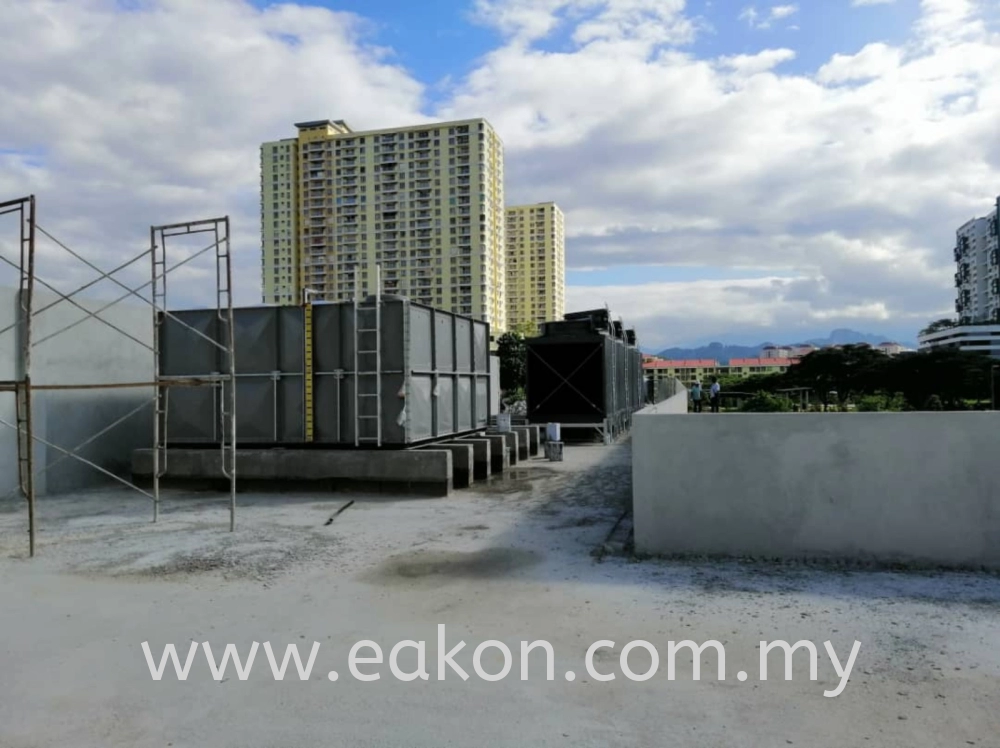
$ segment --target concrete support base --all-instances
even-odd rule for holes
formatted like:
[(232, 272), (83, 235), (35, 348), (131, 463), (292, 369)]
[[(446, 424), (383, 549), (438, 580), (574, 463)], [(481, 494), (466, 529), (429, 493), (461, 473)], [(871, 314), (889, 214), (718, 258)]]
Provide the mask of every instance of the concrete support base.
[(511, 463), (506, 440), (502, 434), (490, 433), (486, 433), (481, 437), (490, 442), (491, 470), (491, 474), (499, 474), (509, 469)]
[(518, 435), (518, 459), (524, 461), (528, 460), (530, 456), (530, 428), (526, 426), (515, 426), (511, 429)]
[(529, 455), (532, 457), (538, 457), (542, 455), (542, 435), (544, 430), (541, 426), (529, 424), (527, 427), (530, 439), (529, 446)]
[(490, 439), (474, 437), (469, 437), (446, 443), (447, 444), (470, 445), (473, 450), (473, 458), (474, 480), (485, 480), (492, 474), (491, 455), (491, 444)]
[(519, 435), (513, 430), (508, 432), (488, 432), (489, 435), (500, 435), (505, 441), (509, 458), (509, 466), (515, 466), (520, 458), (519, 447)]
[[(293, 484), (304, 482), (322, 485), (334, 489), (344, 484), (440, 496), (448, 495), (453, 485), (453, 451), (448, 449), (397, 450), (318, 450), (271, 449), (237, 449), (236, 472), (239, 483)], [(216, 482), (223, 478), (220, 449), (172, 449), (168, 451), (167, 470), (161, 480), (169, 482)], [(153, 449), (139, 449), (132, 453), (132, 472), (136, 481), (151, 481), (153, 472)], [(468, 459), (471, 467), (471, 448)]]
[(447, 450), (452, 452), (453, 488), (465, 488), (470, 486), (474, 478), (474, 448), (472, 444), (453, 442), (439, 443), (418, 448), (421, 451)]

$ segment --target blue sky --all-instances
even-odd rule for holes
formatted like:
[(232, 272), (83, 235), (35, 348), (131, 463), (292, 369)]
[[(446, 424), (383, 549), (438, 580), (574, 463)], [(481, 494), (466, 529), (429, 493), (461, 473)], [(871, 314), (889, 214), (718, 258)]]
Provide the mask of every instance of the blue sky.
[[(461, 77), (469, 72), (477, 59), (500, 43), (501, 37), (495, 30), (473, 22), (470, 3), (460, 0), (422, 0), (410, 2), (406, 0), (305, 0), (299, 5), (310, 5), (354, 13), (372, 22), (375, 42), (393, 49), (395, 62), (404, 66), (422, 82), (431, 87), (450, 78)], [(261, 7), (281, 4), (267, 0), (255, 0), (255, 4)]]
[[(505, 186), (508, 202), (556, 201), (567, 215), (567, 305), (572, 309), (606, 303), (636, 326), (649, 349), (709, 340), (793, 341), (842, 326), (910, 341), (928, 321), (954, 313), (952, 245), (956, 226), (991, 210), (1000, 188), (1000, 3), (996, 0), (508, 0), (228, 0), (224, 2), (189, 0), (8, 0), (0, 37), (0, 195), (38, 194), (48, 223), (66, 242), (113, 266), (148, 239), (148, 225), (211, 215), (231, 215), (237, 259), (236, 292), (239, 303), (260, 302), (259, 143), (292, 135), (294, 121), (331, 117), (360, 128), (390, 126), (427, 118), (487, 117), (505, 143)], [(61, 264), (46, 272), (51, 280), (80, 281)]]
[[(784, 47), (795, 49), (796, 58), (782, 65), (782, 71), (811, 76), (836, 53), (853, 53), (873, 41), (895, 44), (905, 41), (918, 16), (919, 0), (902, 0), (847, 10), (850, 0), (819, 0), (794, 5), (795, 11), (777, 19), (770, 19), (769, 4), (708, 0), (693, 0), (687, 4), (688, 13), (697, 19), (701, 32), (694, 43), (681, 48), (700, 58), (756, 54), (767, 48)], [(438, 102), (446, 99), (449, 84), (466, 76), (482, 57), (502, 43), (503, 38), (496, 30), (476, 21), (470, 3), (465, 0), (301, 0), (302, 4), (355, 13), (371, 21), (374, 42), (392, 48), (394, 61), (402, 65), (427, 87), (426, 111), (430, 112)], [(769, 277), (771, 271), (704, 266), (630, 265), (581, 268), (575, 263), (570, 239), (567, 283), (579, 286), (630, 284), (642, 281), (687, 281)], [(578, 17), (565, 20), (555, 32), (535, 45), (539, 50), (568, 53), (576, 49), (571, 37)], [(260, 7), (280, 4), (266, 0), (255, 0)]]
[[(796, 50), (797, 58), (785, 65), (789, 72), (812, 74), (835, 53), (855, 52), (871, 41), (881, 41), (893, 44), (905, 41), (919, 14), (919, 0), (900, 0), (850, 9), (850, 0), (814, 0), (807, 2), (754, 3), (728, 0), (688, 0), (687, 12), (698, 20), (703, 32), (687, 49), (698, 58), (755, 53), (769, 47), (788, 47)], [(393, 49), (396, 60), (429, 87), (465, 76), (480, 58), (503, 41), (499, 32), (475, 20), (472, 4), (466, 0), (299, 0), (299, 4), (351, 12), (374, 22), (374, 40)], [(569, 20), (537, 46), (548, 51), (571, 51), (573, 25)], [(795, 5), (795, 12), (778, 20), (769, 20), (768, 7)], [(253, 0), (258, 7), (281, 4), (270, 0)], [(755, 23), (745, 14), (748, 9), (756, 9), (759, 17)], [(441, 96), (434, 87), (429, 90), (431, 104)]]

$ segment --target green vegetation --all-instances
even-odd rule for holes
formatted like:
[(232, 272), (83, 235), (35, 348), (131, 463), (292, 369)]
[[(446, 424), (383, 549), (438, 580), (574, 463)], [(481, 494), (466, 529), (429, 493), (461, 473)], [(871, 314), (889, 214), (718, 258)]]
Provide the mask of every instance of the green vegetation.
[(898, 392), (891, 396), (885, 393), (880, 392), (873, 395), (863, 395), (859, 397), (856, 403), (856, 410), (863, 412), (871, 412), (886, 411), (897, 412), (910, 409), (903, 394)]
[[(906, 353), (891, 357), (865, 346), (846, 346), (815, 351), (781, 374), (757, 376), (723, 382), (723, 391), (764, 393), (777, 397), (779, 390), (800, 387), (808, 388), (819, 405), (831, 410), (878, 411), (923, 410), (964, 410), (988, 407), (991, 400), (990, 381), (995, 360), (984, 354), (945, 349)], [(744, 403), (743, 408), (775, 410), (777, 405), (758, 394)]]
[(526, 367), (527, 351), (524, 334), (514, 331), (503, 334), (497, 341), (497, 354), (500, 360), (500, 387), (506, 393), (523, 392), (526, 384)]
[(758, 391), (755, 395), (743, 401), (739, 407), (739, 412), (789, 412), (794, 409), (790, 400), (784, 397), (777, 396), (767, 392), (762, 391)]
[(958, 326), (957, 321), (949, 318), (944, 318), (933, 322), (920, 331), (920, 335), (925, 335)]

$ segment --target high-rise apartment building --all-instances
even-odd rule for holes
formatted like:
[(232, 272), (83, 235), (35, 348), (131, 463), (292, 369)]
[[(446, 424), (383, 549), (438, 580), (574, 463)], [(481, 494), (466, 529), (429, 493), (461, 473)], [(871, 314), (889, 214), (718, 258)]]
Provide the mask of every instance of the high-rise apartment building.
[(954, 347), (964, 350), (982, 351), (1000, 357), (1000, 197), (998, 197), (993, 212), (986, 217), (976, 218), (962, 225), (956, 232), (956, 245), (952, 253), (958, 267), (955, 275), (957, 326), (942, 328), (919, 336), (920, 348)]
[(344, 122), (326, 120), (297, 123), (298, 136), (261, 145), (261, 193), (263, 301), (274, 304), (299, 304), (307, 291), (314, 300), (345, 300), (375, 292), (376, 266), (381, 268), (383, 292), (403, 294), (419, 302), (488, 321), (495, 333), (506, 330), (504, 231), (503, 146), (492, 127), (484, 118), (357, 132)]
[(508, 327), (536, 327), (542, 322), (562, 319), (565, 312), (565, 234), (563, 213), (554, 202), (514, 206), (506, 208), (507, 317)]
[(962, 323), (1000, 322), (1000, 249), (998, 233), (998, 222), (1000, 218), (1000, 198), (998, 198), (995, 210), (988, 216), (971, 220), (958, 229), (954, 257), (957, 264), (955, 283), (957, 291), (956, 310)]

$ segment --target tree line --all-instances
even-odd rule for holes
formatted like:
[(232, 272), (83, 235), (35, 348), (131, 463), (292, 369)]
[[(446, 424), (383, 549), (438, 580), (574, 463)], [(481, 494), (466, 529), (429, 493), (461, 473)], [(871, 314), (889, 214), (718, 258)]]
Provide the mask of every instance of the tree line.
[(723, 389), (756, 394), (744, 404), (744, 409), (779, 410), (785, 404), (774, 400), (788, 400), (781, 390), (806, 388), (814, 394), (811, 402), (830, 407), (841, 407), (849, 403), (859, 410), (960, 410), (989, 407), (992, 399), (991, 381), (997, 361), (986, 354), (946, 348), (904, 353), (892, 357), (864, 345), (850, 345), (839, 348), (820, 349), (807, 355), (783, 373), (742, 378), (722, 378)]

